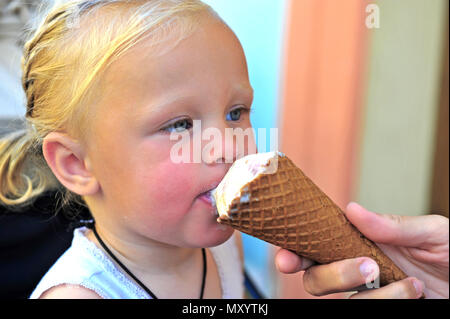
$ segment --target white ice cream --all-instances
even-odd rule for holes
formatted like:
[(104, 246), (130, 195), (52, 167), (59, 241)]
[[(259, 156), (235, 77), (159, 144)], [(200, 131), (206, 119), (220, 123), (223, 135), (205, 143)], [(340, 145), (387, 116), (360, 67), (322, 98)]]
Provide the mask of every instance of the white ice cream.
[(229, 217), (228, 212), (230, 205), (234, 199), (240, 197), (241, 202), (248, 201), (248, 193), (241, 197), (241, 190), (243, 186), (262, 174), (272, 174), (276, 172), (278, 165), (278, 156), (284, 156), (284, 154), (277, 151), (272, 152), (252, 154), (241, 158), (235, 161), (221, 182), (212, 193), (213, 198), (219, 215), (221, 217)]

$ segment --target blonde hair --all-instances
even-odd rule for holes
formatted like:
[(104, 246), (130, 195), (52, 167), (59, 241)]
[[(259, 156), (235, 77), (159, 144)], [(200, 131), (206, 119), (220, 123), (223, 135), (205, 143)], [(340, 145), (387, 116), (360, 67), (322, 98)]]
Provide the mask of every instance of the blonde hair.
[(177, 41), (169, 41), (173, 46), (192, 32), (198, 24), (200, 14), (206, 13), (218, 18), (216, 14), (209, 6), (198, 0), (93, 0), (91, 1), (66, 1), (51, 8), (29, 40), (25, 43), (22, 61), (22, 84), (25, 91), (27, 103), (26, 120), (26, 129), (9, 134), (0, 140), (0, 203), (11, 208), (21, 208), (29, 204), (38, 196), (47, 191), (58, 190), (62, 196), (62, 206), (74, 201), (84, 205), (83, 199), (62, 186), (49, 168), (42, 154), (42, 140), (51, 131), (63, 131), (83, 142), (88, 141), (90, 122), (95, 117), (95, 94), (101, 86), (101, 76), (110, 64), (142, 40), (149, 39), (151, 45), (167, 44), (169, 38)]

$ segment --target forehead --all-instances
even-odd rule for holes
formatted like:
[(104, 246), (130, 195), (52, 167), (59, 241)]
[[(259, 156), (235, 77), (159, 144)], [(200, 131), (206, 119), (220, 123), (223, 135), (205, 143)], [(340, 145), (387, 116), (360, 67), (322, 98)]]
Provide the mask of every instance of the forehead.
[(158, 45), (150, 45), (145, 40), (139, 43), (111, 65), (104, 76), (105, 88), (108, 92), (107, 96), (121, 95), (125, 97), (128, 93), (138, 95), (154, 96), (163, 91), (176, 88), (194, 88), (198, 82), (206, 83), (213, 82), (220, 85), (225, 85), (231, 81), (238, 83), (248, 82), (247, 66), (244, 53), (239, 41), (231, 30), (221, 21), (212, 17), (204, 17), (193, 33), (177, 43), (176, 37), (169, 37)]

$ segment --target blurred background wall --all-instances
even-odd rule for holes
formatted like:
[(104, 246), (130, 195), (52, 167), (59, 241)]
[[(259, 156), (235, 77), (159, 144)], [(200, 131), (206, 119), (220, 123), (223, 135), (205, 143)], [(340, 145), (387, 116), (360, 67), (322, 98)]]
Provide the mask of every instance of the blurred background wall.
[[(337, 1), (292, 0), (287, 16), (290, 23), (287, 29), (284, 59), (285, 76), (280, 107), (282, 114), (279, 124), (282, 133), (281, 147), (343, 210), (349, 201), (357, 201), (370, 210), (382, 213), (413, 215), (439, 213), (448, 216), (448, 56), (448, 1), (404, 0), (353, 0)], [(309, 297), (302, 293), (300, 275), (279, 275), (279, 297)]]
[(447, 43), (445, 30), (448, 26), (448, 1), (438, 1), (408, 0), (398, 1), (385, 0), (377, 1), (381, 15), (381, 27), (373, 32), (369, 51), (366, 58), (368, 67), (366, 95), (362, 105), (363, 109), (361, 132), (360, 158), (357, 184), (355, 186), (354, 198), (364, 205), (376, 211), (415, 215), (423, 214), (430, 211), (430, 188), (432, 184), (433, 165), (439, 106), (441, 95), (444, 66), (443, 54)]
[[(448, 168), (448, 1), (444, 0), (228, 0), (207, 0), (231, 27), (240, 39), (247, 56), (251, 81), (255, 91), (254, 112), (252, 119), (253, 128), (279, 128), (279, 149), (287, 154), (343, 209), (349, 201), (357, 201), (369, 209), (382, 213), (409, 215), (436, 213), (448, 216), (449, 173)], [(43, 1), (0, 0), (0, 131), (15, 125), (12, 119), (24, 117), (24, 98), (20, 83), (20, 31), (35, 6)], [(274, 268), (273, 257), (274, 247), (244, 235), (244, 246), (247, 269), (263, 293), (270, 297), (306, 298), (311, 297), (302, 290), (301, 275), (279, 275)], [(266, 151), (270, 147), (267, 140)]]
[(25, 4), (25, 1), (16, 1), (0, 0), (0, 118), (14, 118), (24, 116), (25, 108), (25, 96), (22, 89), (20, 80), (21, 76), (21, 68), (20, 64), (22, 53), (21, 43), (20, 39), (25, 23), (30, 20), (32, 13), (32, 6)]

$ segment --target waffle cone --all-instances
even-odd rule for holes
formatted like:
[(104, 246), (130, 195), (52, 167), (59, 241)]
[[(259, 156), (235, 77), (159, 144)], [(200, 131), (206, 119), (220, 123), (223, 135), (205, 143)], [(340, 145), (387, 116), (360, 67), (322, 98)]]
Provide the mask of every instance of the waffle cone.
[[(374, 259), (380, 267), (380, 286), (406, 278), (405, 273), (398, 267), (381, 251), (379, 247), (360, 232), (349, 222), (340, 208), (311, 181), (288, 157), (278, 155), (278, 168), (274, 174), (261, 174), (241, 188), (241, 197), (234, 199), (229, 207), (228, 216), (222, 216), (218, 218), (218, 222), (280, 247), (287, 249), (322, 264), (352, 258), (365, 256)], [(247, 200), (240, 200), (244, 195)]]

